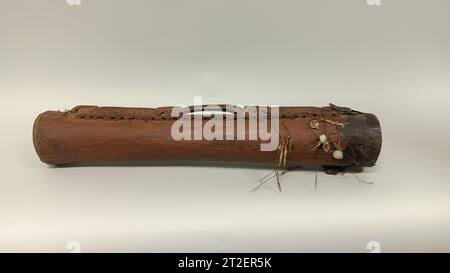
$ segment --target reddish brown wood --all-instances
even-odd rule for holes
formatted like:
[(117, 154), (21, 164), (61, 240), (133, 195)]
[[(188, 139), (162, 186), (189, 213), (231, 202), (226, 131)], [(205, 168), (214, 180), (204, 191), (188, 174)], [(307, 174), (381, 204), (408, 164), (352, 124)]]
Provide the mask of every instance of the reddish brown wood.
[[(261, 140), (216, 140), (212, 141), (202, 140), (187, 140), (175, 141), (171, 136), (171, 128), (175, 119), (170, 116), (172, 107), (150, 108), (131, 108), (84, 106), (78, 106), (67, 112), (49, 111), (40, 114), (36, 119), (33, 130), (33, 142), (38, 155), (43, 162), (56, 165), (76, 163), (102, 161), (151, 160), (204, 160), (257, 162), (277, 165), (278, 152), (260, 151)], [(287, 157), (287, 165), (334, 166), (374, 166), (381, 149), (381, 132), (380, 125), (375, 115), (357, 112), (349, 109), (332, 105), (328, 107), (280, 107), (280, 138), (290, 137), (292, 148)], [(322, 133), (326, 134), (330, 143), (339, 143), (344, 153), (344, 158), (340, 160), (334, 159), (331, 152), (326, 152), (321, 148), (311, 150), (318, 143), (318, 136)], [(312, 129), (309, 124), (313, 119), (318, 120), (320, 125), (319, 129)], [(344, 123), (344, 128), (322, 120)], [(336, 148), (331, 145), (332, 151)], [(247, 135), (249, 129), (246, 125)]]

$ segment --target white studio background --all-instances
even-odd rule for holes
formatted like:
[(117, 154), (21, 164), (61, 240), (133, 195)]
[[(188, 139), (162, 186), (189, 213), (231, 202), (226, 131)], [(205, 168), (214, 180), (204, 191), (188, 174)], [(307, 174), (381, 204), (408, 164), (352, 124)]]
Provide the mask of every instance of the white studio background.
[[(2, 125), (0, 147), (0, 251), (140, 251), (144, 252), (179, 251), (307, 252), (312, 251), (369, 252), (368, 248), (381, 246), (381, 251), (450, 251), (450, 109), (450, 2), (445, 0), (387, 0), (377, 1), (355, 0), (338, 1), (260, 0), (89, 0), (73, 1), (57, 0), (0, 0), (0, 120)], [(297, 105), (325, 106), (330, 102), (376, 114), (381, 121), (383, 145), (378, 164), (359, 175), (362, 179), (375, 182), (373, 186), (362, 185), (352, 175), (330, 176), (320, 173), (318, 191), (313, 190), (315, 172), (299, 171), (288, 173), (282, 179), (283, 193), (277, 193), (275, 183), (270, 183), (257, 193), (249, 192), (269, 170), (203, 166), (187, 167), (142, 166), (51, 168), (40, 162), (33, 148), (31, 134), (33, 120), (44, 110), (65, 110), (79, 104), (152, 107), (193, 103), (194, 96), (202, 96), (206, 103)]]

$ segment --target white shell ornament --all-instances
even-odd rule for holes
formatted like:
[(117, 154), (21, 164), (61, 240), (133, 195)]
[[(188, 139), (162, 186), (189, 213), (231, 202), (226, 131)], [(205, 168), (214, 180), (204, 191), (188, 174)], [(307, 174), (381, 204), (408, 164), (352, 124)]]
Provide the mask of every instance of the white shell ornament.
[(327, 142), (327, 138), (325, 134), (321, 134), (319, 137), (321, 143), (324, 144)]
[(333, 158), (337, 159), (338, 160), (344, 159), (343, 158), (343, 152), (340, 150), (335, 150), (333, 153)]

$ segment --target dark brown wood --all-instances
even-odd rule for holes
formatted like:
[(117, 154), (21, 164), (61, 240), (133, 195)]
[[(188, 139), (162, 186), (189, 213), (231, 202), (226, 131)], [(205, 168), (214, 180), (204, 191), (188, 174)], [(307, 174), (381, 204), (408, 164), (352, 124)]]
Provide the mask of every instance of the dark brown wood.
[[(45, 163), (56, 165), (100, 161), (127, 161), (154, 160), (161, 161), (184, 160), (202, 160), (252, 162), (265, 163), (276, 166), (279, 162), (279, 151), (261, 151), (260, 144), (268, 141), (256, 140), (187, 140), (175, 141), (171, 135), (171, 128), (176, 119), (171, 117), (172, 107), (150, 108), (132, 108), (85, 106), (78, 106), (67, 112), (48, 111), (39, 115), (34, 123), (33, 138), (35, 148), (40, 159)], [(333, 166), (347, 167), (352, 166), (374, 166), (381, 149), (381, 127), (375, 115), (354, 111), (348, 108), (331, 105), (327, 107), (279, 107), (280, 127), (280, 142), (289, 138), (291, 149), (287, 154), (286, 165)], [(320, 134), (325, 134), (330, 145), (328, 152), (321, 146), (317, 147)], [(337, 149), (342, 149), (343, 159), (336, 159), (332, 153)], [(312, 121), (317, 121), (318, 129), (314, 128)], [(246, 136), (250, 133), (246, 125)], [(203, 123), (207, 122), (208, 118), (203, 118)], [(252, 117), (247, 117), (246, 124)]]

